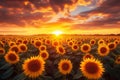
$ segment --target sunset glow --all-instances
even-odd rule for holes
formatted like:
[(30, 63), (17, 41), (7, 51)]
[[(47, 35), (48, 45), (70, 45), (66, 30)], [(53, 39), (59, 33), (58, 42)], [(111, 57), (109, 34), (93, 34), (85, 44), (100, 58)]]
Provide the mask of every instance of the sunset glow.
[(56, 31), (54, 31), (53, 34), (55, 34), (57, 36), (61, 35), (63, 32), (58, 30)]
[(23, 34), (27, 35), (36, 34), (50, 34), (57, 29), (59, 30), (63, 30), (64, 34), (119, 34), (120, 28), (120, 13), (120, 1), (118, 0), (26, 0), (13, 0), (15, 1), (7, 0), (3, 0), (1, 1), (0, 2), (0, 34), (5, 34), (3, 35), (11, 34), (15, 34), (19, 35)]

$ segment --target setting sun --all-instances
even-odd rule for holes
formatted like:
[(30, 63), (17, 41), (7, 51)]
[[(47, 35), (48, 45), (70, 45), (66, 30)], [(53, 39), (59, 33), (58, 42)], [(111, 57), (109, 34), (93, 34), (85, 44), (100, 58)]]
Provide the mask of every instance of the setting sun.
[(57, 36), (61, 35), (63, 32), (58, 30), (54, 31), (53, 34), (55, 34)]

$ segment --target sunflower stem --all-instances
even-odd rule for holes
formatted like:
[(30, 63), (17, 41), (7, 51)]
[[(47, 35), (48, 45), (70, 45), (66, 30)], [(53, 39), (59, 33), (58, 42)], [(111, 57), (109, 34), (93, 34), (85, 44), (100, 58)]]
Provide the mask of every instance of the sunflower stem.
[(65, 74), (63, 80), (67, 80), (67, 78)]
[(115, 57), (118, 56), (116, 55), (112, 52), (111, 51), (111, 55)]

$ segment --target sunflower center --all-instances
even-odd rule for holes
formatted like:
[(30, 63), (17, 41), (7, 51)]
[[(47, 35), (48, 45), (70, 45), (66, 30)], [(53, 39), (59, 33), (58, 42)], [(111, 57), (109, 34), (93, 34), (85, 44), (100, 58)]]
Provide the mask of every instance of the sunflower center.
[(77, 46), (72, 47), (75, 49), (77, 49)]
[(41, 67), (40, 61), (36, 60), (33, 60), (29, 62), (28, 65), (28, 69), (32, 72), (37, 72)]
[(41, 47), (41, 50), (45, 50), (45, 47)]
[(78, 42), (79, 46), (81, 43), (82, 42)]
[(26, 49), (26, 47), (24, 46), (19, 47), (21, 48), (21, 50), (25, 51)]
[(17, 45), (21, 44), (17, 42), (16, 45)]
[(91, 41), (91, 44), (94, 44), (94, 41)]
[(107, 44), (109, 41), (106, 41)]
[(91, 58), (91, 55), (85, 55), (85, 58)]
[(7, 41), (2, 41), (4, 43)]
[(27, 44), (27, 41), (22, 42), (25, 44)]
[(44, 58), (47, 56), (45, 52), (40, 55)]
[(13, 46), (14, 44), (15, 43), (11, 43), (10, 46)]
[(74, 43), (70, 42), (69, 45), (72, 45)]
[(86, 71), (91, 74), (94, 74), (98, 72), (98, 68), (97, 64), (92, 62), (88, 62), (85, 66)]
[(50, 42), (51, 41), (47, 40), (47, 44), (50, 44)]
[(0, 50), (0, 53), (4, 53), (4, 51), (2, 50)]
[(109, 47), (110, 48), (114, 48), (114, 44), (110, 44)]
[(118, 62), (120, 62), (120, 59), (117, 59)]
[(34, 43), (34, 41), (31, 42)]
[(58, 42), (54, 42), (54, 45), (57, 46), (58, 46)]
[(88, 46), (84, 45), (86, 46), (83, 46), (83, 50), (88, 50)]
[(116, 44), (118, 44), (118, 41), (115, 41)]
[(40, 46), (41, 44), (41, 42), (36, 42), (36, 44), (35, 42), (36, 46)]
[(63, 53), (64, 52), (63, 48), (59, 47), (59, 51)]
[(17, 47), (13, 47), (11, 50), (16, 52), (17, 53), (19, 51)]
[(104, 47), (103, 46), (100, 50), (101, 53), (106, 53), (107, 49)]
[(15, 61), (17, 58), (15, 54), (9, 54), (8, 59), (12, 61)]
[(22, 40), (18, 40), (19, 43), (22, 43)]
[(63, 71), (64, 70), (68, 70), (69, 68), (69, 64), (67, 63), (63, 63), (62, 66)]
[(103, 43), (103, 41), (100, 41), (100, 43)]

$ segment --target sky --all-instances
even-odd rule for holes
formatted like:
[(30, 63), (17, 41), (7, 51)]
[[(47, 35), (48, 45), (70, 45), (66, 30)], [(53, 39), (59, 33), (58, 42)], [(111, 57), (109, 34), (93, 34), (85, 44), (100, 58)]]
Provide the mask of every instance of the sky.
[(0, 34), (21, 34), (25, 35), (38, 34), (50, 34), (55, 31), (57, 30), (61, 31), (65, 34), (116, 34), (120, 33), (120, 0), (0, 0)]

